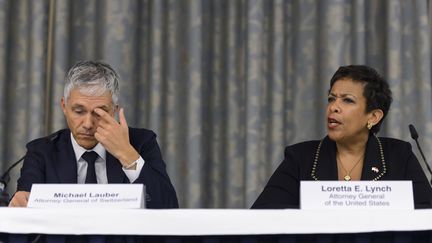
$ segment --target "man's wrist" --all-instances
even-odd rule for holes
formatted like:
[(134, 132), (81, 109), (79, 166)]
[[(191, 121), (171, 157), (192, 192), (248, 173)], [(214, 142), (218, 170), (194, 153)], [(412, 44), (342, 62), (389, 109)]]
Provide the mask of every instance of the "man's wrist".
[(127, 151), (124, 155), (119, 158), (117, 159), (119, 159), (121, 163), (123, 168), (129, 168), (133, 167), (133, 164), (136, 164), (137, 161), (140, 157), (140, 155), (132, 146), (131, 149)]

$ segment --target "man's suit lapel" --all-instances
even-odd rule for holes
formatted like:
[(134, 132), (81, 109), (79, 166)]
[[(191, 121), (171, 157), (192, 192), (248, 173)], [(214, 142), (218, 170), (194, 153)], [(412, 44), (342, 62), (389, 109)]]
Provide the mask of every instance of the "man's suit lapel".
[(366, 145), (365, 158), (362, 173), (361, 179), (364, 180), (377, 180), (383, 175), (386, 173), (385, 165), (382, 163), (381, 156), (380, 147), (376, 136), (372, 135), (370, 135), (368, 141)]
[(106, 155), (106, 165), (107, 173), (108, 183), (122, 183), (129, 182), (128, 178), (127, 177), (123, 171), (120, 163), (114, 156), (107, 152)]
[(53, 163), (60, 183), (77, 183), (77, 164), (70, 138), (70, 130), (66, 130), (60, 134), (57, 141), (56, 151), (53, 151)]

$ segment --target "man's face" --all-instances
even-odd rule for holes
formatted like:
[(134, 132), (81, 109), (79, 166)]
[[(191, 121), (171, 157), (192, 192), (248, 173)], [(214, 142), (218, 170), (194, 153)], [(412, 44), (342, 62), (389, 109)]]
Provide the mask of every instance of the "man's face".
[(79, 145), (87, 149), (90, 149), (97, 145), (98, 141), (95, 139), (94, 134), (98, 126), (99, 119), (98, 115), (93, 111), (97, 108), (101, 108), (112, 116), (114, 117), (116, 108), (113, 106), (111, 93), (107, 91), (100, 96), (88, 95), (82, 93), (77, 89), (73, 89), (71, 92), (67, 102), (62, 97), (61, 103), (62, 109), (66, 119), (68, 126), (72, 133), (74, 138)]

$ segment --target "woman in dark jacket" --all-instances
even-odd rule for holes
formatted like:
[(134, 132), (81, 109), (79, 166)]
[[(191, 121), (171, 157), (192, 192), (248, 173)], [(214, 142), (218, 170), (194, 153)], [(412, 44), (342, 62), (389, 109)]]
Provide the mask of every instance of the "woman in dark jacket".
[(397, 139), (377, 137), (376, 134), (389, 110), (392, 100), (391, 91), (387, 82), (372, 68), (360, 65), (341, 66), (333, 76), (330, 82), (330, 90), (328, 95), (327, 118), (327, 136), (319, 141), (309, 141), (286, 147), (285, 152), (285, 158), (269, 180), (263, 191), (251, 208), (299, 208), (299, 189), (300, 181), (305, 180), (409, 180), (413, 181), (414, 203), (416, 208), (426, 208), (431, 207), (432, 189), (416, 157), (413, 153), (409, 143)]

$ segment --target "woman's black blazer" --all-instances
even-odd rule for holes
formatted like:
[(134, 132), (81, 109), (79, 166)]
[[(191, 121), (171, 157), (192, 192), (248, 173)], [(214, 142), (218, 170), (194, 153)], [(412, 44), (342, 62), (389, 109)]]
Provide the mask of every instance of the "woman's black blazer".
[[(320, 141), (309, 141), (300, 143), (286, 147), (284, 159), (269, 180), (263, 191), (253, 205), (252, 208), (299, 208), (299, 186), (301, 180), (338, 180), (338, 174), (336, 158), (336, 143), (326, 136), (322, 141), (318, 159), (315, 159)], [(361, 180), (411, 180), (413, 184), (414, 202), (416, 208), (430, 208), (432, 199), (432, 189), (416, 157), (412, 151), (410, 143), (395, 139), (389, 138), (378, 138), (374, 135), (370, 135), (366, 146), (365, 157), (362, 171)], [(381, 158), (380, 143), (382, 148), (383, 159)]]

